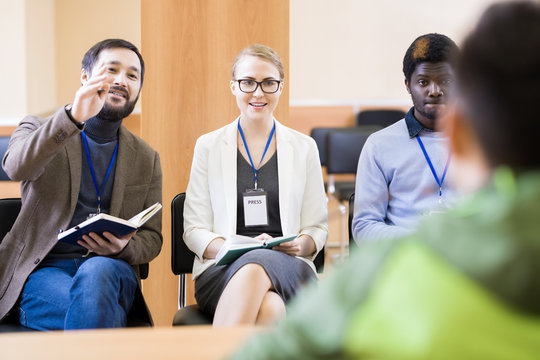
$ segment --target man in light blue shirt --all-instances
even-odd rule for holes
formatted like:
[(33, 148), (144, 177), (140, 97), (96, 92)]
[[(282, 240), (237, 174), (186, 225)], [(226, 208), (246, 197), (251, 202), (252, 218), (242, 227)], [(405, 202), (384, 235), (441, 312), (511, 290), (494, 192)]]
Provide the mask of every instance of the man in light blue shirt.
[(413, 105), (405, 118), (388, 127), (373, 134), (368, 138), (360, 156), (356, 179), (354, 214), (352, 225), (352, 233), (356, 242), (401, 236), (413, 230), (419, 217), (443, 210), (454, 197), (447, 174), (450, 167), (451, 158), (448, 148), (448, 142), (440, 130), (440, 123), (454, 98), (454, 62), (459, 51), (455, 43), (446, 36), (432, 33), (420, 36), (408, 48), (403, 61), (403, 69), (407, 91), (411, 94)]

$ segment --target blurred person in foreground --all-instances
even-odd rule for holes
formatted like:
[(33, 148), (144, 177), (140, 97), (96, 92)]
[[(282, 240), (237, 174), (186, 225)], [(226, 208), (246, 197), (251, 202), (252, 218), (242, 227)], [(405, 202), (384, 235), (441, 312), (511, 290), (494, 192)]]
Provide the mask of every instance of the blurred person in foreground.
[(474, 30), (465, 41), (458, 67), (459, 102), (447, 125), (460, 186), (474, 192), (450, 211), (422, 222), (415, 233), (405, 238), (363, 244), (350, 261), (328, 278), (299, 295), (288, 310), (288, 317), (271, 332), (255, 338), (235, 358), (242, 359), (353, 358), (388, 359), (537, 359), (540, 353), (540, 207), (540, 158), (537, 147), (540, 137), (538, 106), (540, 100), (540, 5), (530, 2), (511, 2), (492, 5), (484, 14)]

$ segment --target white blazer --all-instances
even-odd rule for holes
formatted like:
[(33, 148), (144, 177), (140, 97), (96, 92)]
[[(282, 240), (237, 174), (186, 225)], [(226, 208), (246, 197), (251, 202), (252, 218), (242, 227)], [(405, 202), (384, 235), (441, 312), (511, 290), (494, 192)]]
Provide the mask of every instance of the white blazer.
[[(237, 119), (230, 124), (200, 137), (195, 146), (193, 160), (184, 209), (184, 242), (196, 255), (193, 268), (193, 278), (195, 279), (210, 266), (215, 263), (215, 259), (203, 259), (203, 253), (210, 242), (217, 237), (236, 234), (237, 216)], [(328, 234), (328, 222), (327, 199), (325, 194), (318, 151), (315, 142), (312, 138), (284, 126), (277, 121), (275, 133), (278, 163), (280, 217), (283, 235), (306, 234), (312, 237), (316, 245), (316, 253), (308, 259), (302, 258), (315, 270), (312, 260), (325, 244)]]

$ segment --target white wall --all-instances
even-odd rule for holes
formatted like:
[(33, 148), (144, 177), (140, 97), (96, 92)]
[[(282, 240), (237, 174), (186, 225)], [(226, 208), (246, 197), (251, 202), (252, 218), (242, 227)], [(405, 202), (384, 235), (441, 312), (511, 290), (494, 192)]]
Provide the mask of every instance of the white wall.
[(25, 13), (26, 25), (26, 86), (27, 106), (25, 114), (40, 115), (50, 111), (56, 103), (56, 83), (55, 62), (56, 58), (55, 49), (54, 17), (55, 4), (55, 0), (26, 0), (26, 9)]
[(25, 1), (0, 0), (0, 42), (2, 50), (2, 54), (0, 57), (0, 118), (4, 118), (6, 122), (10, 122), (11, 118), (15, 119), (26, 111), (27, 104), (26, 93), (26, 60), (25, 31)]
[(21, 118), (28, 114), (43, 116), (50, 113), (60, 106), (73, 101), (74, 94), (80, 85), (80, 68), (83, 55), (93, 44), (106, 38), (115, 37), (125, 38), (140, 46), (140, 0), (94, 0), (90, 2), (86, 0), (0, 0), (0, 43), (2, 47), (2, 56), (0, 56), (0, 126), (16, 125)]
[(81, 61), (86, 51), (97, 42), (109, 38), (122, 38), (128, 40), (140, 49), (140, 0), (55, 0), (56, 66), (56, 80), (58, 85), (56, 90), (57, 106), (72, 102), (76, 91), (80, 86), (80, 79)]
[(450, 1), (428, 0), (290, 0), (290, 75), (291, 105), (359, 102), (364, 105), (375, 104), (401, 105), (409, 103), (409, 97), (405, 90), (402, 70), (402, 60), (406, 50), (413, 40), (421, 34), (436, 32), (447, 35), (459, 44), (477, 20), (481, 12), (494, 0), (458, 0)]
[[(403, 84), (402, 59), (407, 48), (418, 35), (430, 32), (438, 32), (448, 35), (459, 44), (484, 8), (494, 0), (456, 0), (452, 1), (428, 0), (290, 0), (290, 72), (286, 78), (290, 91), (291, 105), (306, 104), (331, 104), (352, 103), (364, 105), (407, 105), (410, 101)], [(0, 124), (6, 125), (27, 114), (41, 114), (71, 101), (79, 84), (80, 62), (85, 51), (96, 42), (107, 37), (123, 37), (140, 46), (140, 2), (136, 0), (28, 0), (21, 1), (0, 0), (0, 41), (3, 53), (0, 59)]]

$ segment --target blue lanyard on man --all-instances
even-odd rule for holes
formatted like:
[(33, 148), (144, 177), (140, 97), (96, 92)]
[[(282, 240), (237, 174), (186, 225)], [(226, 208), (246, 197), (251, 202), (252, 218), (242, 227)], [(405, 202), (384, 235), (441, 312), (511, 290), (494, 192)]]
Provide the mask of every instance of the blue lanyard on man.
[(257, 179), (258, 181), (257, 174), (258, 170), (260, 167), (271, 142), (273, 135), (275, 131), (275, 120), (273, 126), (273, 127), (269, 136), (267, 143), (261, 159), (257, 168), (257, 170), (254, 166), (246, 141), (240, 124), (240, 119), (238, 122), (238, 128), (245, 147), (251, 165), (254, 172), (255, 190), (257, 190)]
[(437, 183), (439, 187), (439, 204), (442, 204), (442, 187), (449, 165), (451, 158), (451, 151), (449, 154), (444, 170), (441, 180), (440, 181), (432, 163), (429, 156), (419, 135), (417, 135), (416, 138), (420, 146), (426, 160)]
[(100, 214), (101, 194), (114, 164), (118, 149), (118, 140), (115, 149), (106, 173), (106, 174), (100, 189), (98, 185), (95, 174), (90, 155), (87, 138), (85, 132), (83, 131), (81, 132), (85, 148), (90, 170), (95, 188), (97, 193), (97, 214)]

